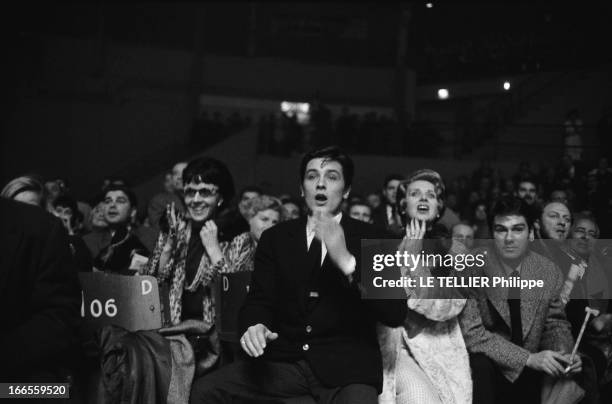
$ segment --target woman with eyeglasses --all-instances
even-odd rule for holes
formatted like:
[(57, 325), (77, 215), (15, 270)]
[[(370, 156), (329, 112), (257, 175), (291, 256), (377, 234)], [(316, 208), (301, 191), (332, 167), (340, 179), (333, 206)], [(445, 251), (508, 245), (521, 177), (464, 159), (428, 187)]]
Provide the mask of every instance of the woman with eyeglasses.
[(246, 270), (253, 255), (245, 237), (236, 237), (228, 241), (224, 240), (222, 232), (214, 220), (234, 195), (234, 186), (231, 174), (223, 163), (213, 158), (203, 157), (191, 161), (183, 171), (184, 197), (186, 213), (182, 214), (173, 206), (168, 207), (166, 216), (160, 220), (160, 233), (157, 244), (151, 258), (142, 273), (156, 276), (160, 285), (165, 284), (169, 286), (170, 326), (159, 331), (164, 334), (185, 334), (192, 344), (196, 357), (196, 376), (203, 375), (217, 366), (220, 353), (220, 345), (215, 325), (215, 311), (211, 288), (211, 284), (220, 274)]
[[(464, 307), (465, 301), (456, 289), (444, 288), (406, 288), (409, 309), (403, 327), (393, 328), (379, 326), (379, 339), (383, 360), (383, 391), (379, 398), (379, 404), (406, 404), (410, 403), (433, 404), (460, 404), (471, 403), (472, 391), (468, 353), (456, 318)], [(424, 169), (417, 171), (399, 184), (396, 199), (397, 208), (405, 228), (405, 234), (397, 250), (414, 255), (427, 254), (453, 255), (466, 249), (454, 245), (449, 248), (446, 242), (447, 230), (436, 223), (442, 214), (444, 206), (444, 184), (439, 174), (432, 170)], [(403, 268), (402, 273), (413, 278), (444, 275), (452, 275), (452, 269), (430, 264), (408, 270)]]

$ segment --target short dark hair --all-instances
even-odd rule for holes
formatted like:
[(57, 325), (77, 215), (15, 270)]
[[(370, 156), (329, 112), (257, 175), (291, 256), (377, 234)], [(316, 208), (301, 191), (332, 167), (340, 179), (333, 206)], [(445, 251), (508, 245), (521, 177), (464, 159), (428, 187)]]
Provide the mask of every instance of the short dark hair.
[(241, 189), (238, 195), (241, 199), (243, 197), (246, 192), (255, 192), (259, 194), (260, 195), (264, 195), (264, 192), (260, 187), (252, 185), (250, 185)]
[(58, 196), (52, 203), (52, 206), (55, 208), (59, 206), (71, 208), (74, 214), (78, 210), (78, 206), (76, 200), (71, 196), (67, 194), (66, 194)]
[(111, 184), (103, 189), (103, 195), (102, 200), (104, 200), (109, 192), (114, 191), (121, 191), (126, 194), (129, 200), (130, 204), (132, 208), (137, 209), (138, 205), (138, 201), (136, 196), (134, 192), (128, 187), (124, 185), (115, 184)]
[(303, 184), (307, 165), (310, 161), (317, 158), (322, 158), (326, 160), (338, 162), (342, 167), (345, 184), (345, 188), (351, 187), (354, 174), (354, 164), (351, 158), (337, 146), (328, 146), (323, 148), (313, 150), (305, 154), (302, 159), (300, 166), (300, 179)]
[(72, 209), (72, 216), (70, 222), (71, 226), (76, 226), (78, 220), (82, 222), (83, 218), (82, 213), (78, 209), (78, 205), (76, 200), (71, 196), (67, 194), (58, 196), (52, 203), (53, 208), (62, 207), (66, 207)]
[(532, 211), (523, 199), (513, 196), (507, 196), (496, 201), (491, 210), (489, 216), (489, 225), (492, 231), (494, 224), (494, 218), (500, 216), (508, 216), (510, 215), (523, 216), (528, 224), (529, 229), (533, 229), (534, 219), (535, 221)]
[(403, 175), (396, 173), (392, 173), (394, 174), (390, 174), (385, 177), (383, 183), (383, 189), (387, 187), (388, 183), (393, 180), (403, 181), (405, 178), (405, 176), (401, 176)]
[(199, 157), (189, 162), (183, 172), (183, 184), (186, 185), (191, 182), (198, 183), (204, 182), (218, 186), (220, 193), (223, 198), (223, 203), (222, 207), (229, 203), (235, 193), (234, 183), (233, 178), (229, 170), (225, 164), (218, 160), (210, 157)]

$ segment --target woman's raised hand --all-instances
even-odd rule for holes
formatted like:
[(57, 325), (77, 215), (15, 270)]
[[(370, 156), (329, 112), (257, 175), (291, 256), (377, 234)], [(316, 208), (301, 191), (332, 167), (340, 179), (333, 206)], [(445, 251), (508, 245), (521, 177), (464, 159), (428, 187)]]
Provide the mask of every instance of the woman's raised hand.
[(412, 218), (410, 221), (409, 225), (406, 226), (406, 238), (414, 240), (422, 240), (424, 237), (426, 229), (426, 225), (425, 221), (423, 221)]
[(405, 235), (399, 247), (399, 251), (406, 251), (412, 254), (417, 254), (421, 252), (424, 237), (426, 229), (426, 222), (412, 218), (407, 226), (406, 225)]
[(218, 228), (213, 220), (207, 220), (203, 226), (200, 232), (200, 237), (203, 245), (205, 249), (213, 264), (221, 260), (223, 256), (219, 242), (218, 237)]

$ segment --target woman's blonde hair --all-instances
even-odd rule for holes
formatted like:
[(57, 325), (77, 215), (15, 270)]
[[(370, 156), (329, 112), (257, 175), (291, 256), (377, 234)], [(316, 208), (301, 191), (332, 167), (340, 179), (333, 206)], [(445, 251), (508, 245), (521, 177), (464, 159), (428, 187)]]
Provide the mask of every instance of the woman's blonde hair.
[(19, 194), (26, 191), (31, 191), (39, 193), (41, 196), (41, 206), (44, 206), (45, 202), (46, 192), (42, 180), (32, 175), (25, 175), (13, 179), (6, 184), (0, 193), (0, 197), (8, 199), (14, 199)]
[(278, 198), (267, 195), (261, 195), (255, 197), (239, 203), (239, 207), (240, 211), (244, 213), (248, 221), (249, 220), (262, 211), (270, 209), (274, 210), (278, 212), (283, 221), (284, 211), (282, 207), (282, 202)]

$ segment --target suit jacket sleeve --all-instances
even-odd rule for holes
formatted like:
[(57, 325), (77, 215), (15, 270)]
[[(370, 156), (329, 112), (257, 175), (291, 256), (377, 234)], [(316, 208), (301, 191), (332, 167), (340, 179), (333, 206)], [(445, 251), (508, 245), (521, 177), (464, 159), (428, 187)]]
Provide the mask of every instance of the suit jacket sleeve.
[(551, 283), (554, 287), (548, 307), (548, 313), (542, 334), (540, 350), (549, 350), (571, 352), (573, 345), (573, 340), (571, 332), (570, 324), (567, 320), (564, 306), (560, 297), (560, 293), (563, 283), (563, 278), (559, 269), (555, 267), (551, 272), (553, 276)]
[[(402, 299), (364, 299), (367, 308), (374, 319), (389, 327), (397, 327), (403, 324), (407, 314), (408, 309), (407, 304), (407, 298)], [(361, 262), (360, 249), (354, 253), (357, 265), (350, 287), (354, 288), (356, 293), (360, 294), (363, 287), (360, 283), (361, 281), (361, 268), (359, 268)], [(375, 226), (373, 232), (368, 238), (376, 239), (379, 238), (396, 239), (393, 235), (379, 227)]]
[(478, 304), (478, 300), (475, 295), (467, 299), (466, 305), (459, 316), (459, 322), (467, 349), (471, 353), (482, 353), (497, 364), (504, 375), (509, 381), (513, 382), (519, 377), (525, 366), (530, 353), (529, 351), (513, 343), (499, 335), (489, 331), (483, 326), (480, 310)]
[[(55, 219), (41, 245), (40, 260), (28, 278), (31, 288), (23, 292), (29, 295), (30, 312), (32, 315), (17, 327), (4, 333), (0, 339), (0, 354), (3, 376), (26, 373), (37, 364), (44, 363), (51, 364), (74, 349), (76, 342), (76, 329), (80, 320), (79, 311), (81, 302), (80, 287), (70, 250), (67, 235), (59, 221)], [(27, 262), (22, 258), (21, 263)], [(18, 266), (17, 269), (25, 269)]]
[(262, 235), (255, 253), (255, 263), (248, 294), (239, 313), (239, 317), (238, 322), (241, 336), (249, 326), (262, 323), (269, 329), (273, 331), (273, 309), (277, 294), (277, 274), (276, 263), (274, 257), (273, 235), (271, 231), (265, 231)]

